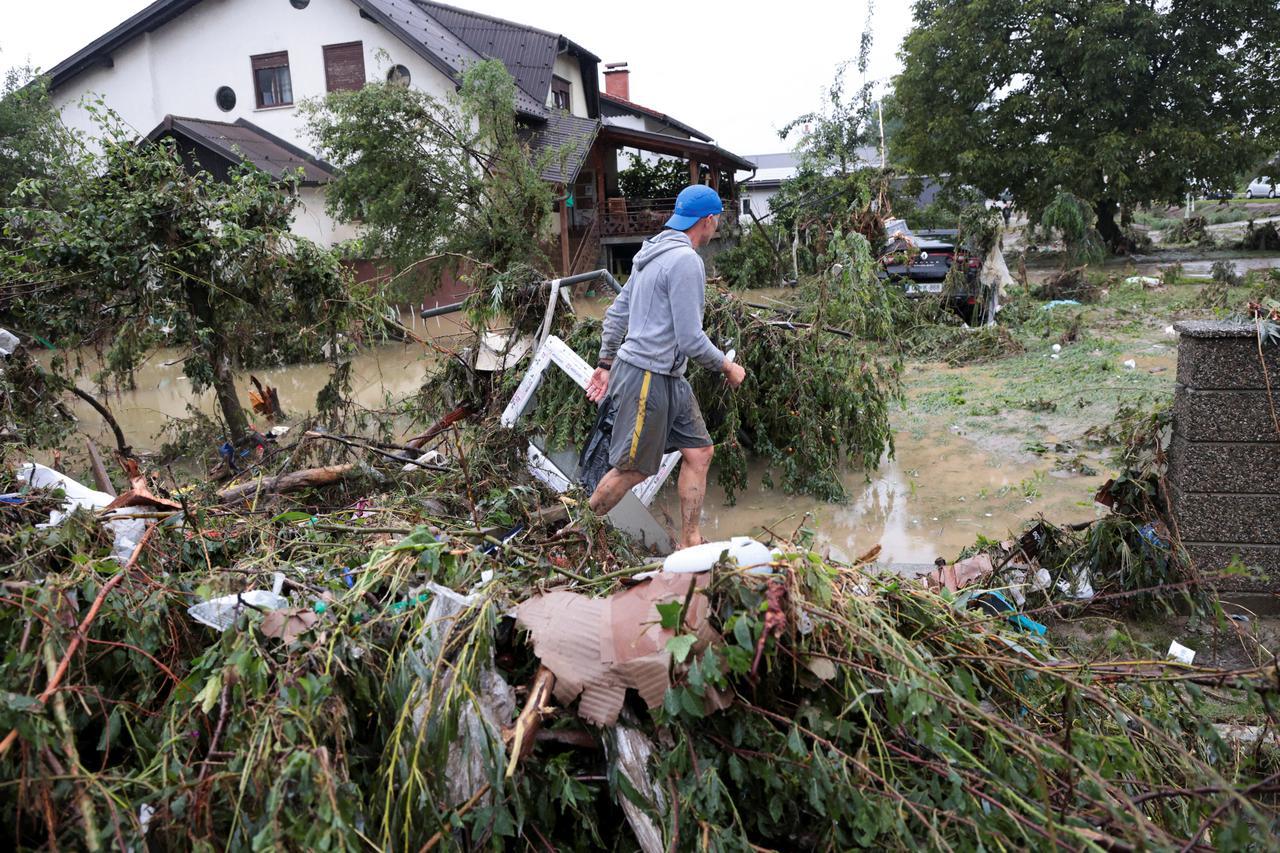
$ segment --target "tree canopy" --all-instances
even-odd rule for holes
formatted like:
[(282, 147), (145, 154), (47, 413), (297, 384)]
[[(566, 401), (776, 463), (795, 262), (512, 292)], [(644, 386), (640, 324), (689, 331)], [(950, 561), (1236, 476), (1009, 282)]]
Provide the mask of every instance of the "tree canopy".
[(46, 176), (52, 173), (56, 164), (69, 150), (73, 140), (72, 135), (62, 124), (48, 97), (46, 81), (28, 67), (16, 67), (8, 70), (0, 87), (0, 206), (22, 180)]
[(1276, 150), (1280, 127), (1274, 96), (1280, 79), (1280, 5), (1273, 0), (917, 0), (914, 6), (916, 24), (900, 51), (905, 70), (895, 79), (896, 157), (918, 172), (977, 187), (990, 198), (1006, 190), (1036, 219), (1062, 189), (1089, 202), (1095, 208), (1100, 233), (1114, 247), (1123, 241), (1115, 216), (1147, 202), (1175, 202), (1198, 187), (1232, 185), (1240, 174)]
[[(82, 145), (60, 163), (56, 178), (25, 180), (12, 195), (12, 207), (0, 209), (0, 227), (5, 239), (0, 258), (0, 314), (13, 330), (33, 335), (37, 329), (60, 340), (64, 348), (91, 342), (105, 347), (103, 376), (125, 378), (148, 353), (161, 346), (184, 346), (190, 350), (182, 368), (197, 392), (213, 387), (232, 439), (242, 436), (249, 426), (236, 391), (233, 372), (241, 355), (263, 339), (288, 337), (312, 342), (311, 355), (318, 358), (322, 341), (337, 349), (337, 334), (353, 332), (355, 293), (334, 254), (289, 232), (297, 197), (293, 180), (279, 181), (249, 165), (235, 168), (224, 183), (206, 172), (189, 172), (172, 141), (141, 142), (111, 114), (101, 114), (94, 146)], [(53, 362), (55, 370), (71, 368), (61, 357)]]
[(550, 236), (555, 190), (541, 175), (561, 152), (544, 150), (534, 154), (515, 117), (515, 82), (499, 60), (489, 60), (472, 65), (464, 74), (459, 92), (443, 101), (417, 89), (392, 83), (370, 84), (357, 91), (334, 93), (307, 107), (310, 129), (320, 154), (340, 168), (340, 175), (328, 188), (329, 205), (338, 218), (363, 224), (361, 255), (381, 258), (401, 271), (441, 253), (465, 256), (478, 262), (475, 286), (486, 288), (479, 271), (505, 273), (517, 267), (548, 268), (545, 247)]

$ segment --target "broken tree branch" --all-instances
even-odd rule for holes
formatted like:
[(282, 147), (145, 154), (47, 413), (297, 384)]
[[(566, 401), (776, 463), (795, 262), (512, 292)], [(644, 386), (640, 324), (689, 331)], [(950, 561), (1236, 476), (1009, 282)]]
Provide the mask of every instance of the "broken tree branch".
[(98, 412), (112, 429), (116, 440), (118, 452), (125, 458), (133, 458), (132, 448), (126, 440), (124, 434), (115, 418), (107, 407), (91, 395), (72, 385), (69, 390), (76, 396), (82, 399)]
[(257, 494), (281, 494), (309, 487), (319, 487), (332, 485), (355, 476), (360, 469), (354, 464), (342, 464), (301, 470), (272, 477), (262, 477), (221, 490), (217, 495), (221, 503), (234, 503), (251, 497)]
[(505, 775), (508, 779), (514, 775), (517, 765), (532, 748), (537, 733), (541, 726), (544, 707), (550, 698), (556, 682), (556, 677), (552, 671), (545, 666), (540, 666), (532, 684), (525, 704), (513, 727), (510, 731), (510, 757)]

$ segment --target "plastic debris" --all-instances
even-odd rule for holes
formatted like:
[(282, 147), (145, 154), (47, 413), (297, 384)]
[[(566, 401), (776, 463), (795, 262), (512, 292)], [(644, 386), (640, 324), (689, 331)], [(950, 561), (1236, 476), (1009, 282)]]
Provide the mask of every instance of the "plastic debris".
[(1052, 345), (1052, 352), (1058, 353), (1062, 350), (1062, 346), (1060, 343), (1056, 343)]
[[(556, 675), (554, 695), (563, 706), (578, 700), (578, 717), (602, 726), (616, 723), (628, 688), (634, 688), (649, 708), (660, 707), (670, 683), (671, 652), (667, 642), (676, 636), (674, 628), (664, 628), (658, 605), (688, 602), (681, 633), (694, 641), (685, 654), (699, 651), (719, 638), (708, 622), (708, 602), (704, 595), (690, 593), (690, 584), (698, 591), (710, 583), (707, 574), (681, 574), (661, 572), (649, 580), (605, 598), (592, 598), (581, 594), (557, 590), (524, 601), (517, 608), (517, 625), (529, 631), (536, 656)], [(728, 699), (723, 697), (716, 705), (727, 707)]]
[(1129, 370), (1136, 370), (1136, 361), (1133, 359), (1128, 359), (1123, 362), (1124, 367)]
[(247, 608), (262, 610), (275, 610), (288, 606), (288, 600), (280, 595), (284, 580), (284, 575), (278, 572), (274, 574), (272, 591), (253, 590), (223, 596), (193, 605), (188, 608), (189, 615), (198, 622), (219, 631), (224, 631), (233, 625), (240, 614)]
[(28, 462), (20, 467), (17, 478), (32, 488), (47, 489), (60, 489), (64, 492), (65, 500), (61, 508), (50, 513), (49, 521), (37, 527), (51, 527), (60, 524), (68, 515), (80, 508), (95, 511), (114, 507), (117, 518), (106, 521), (102, 524), (113, 536), (111, 556), (121, 563), (127, 561), (145, 532), (147, 522), (142, 519), (130, 519), (126, 517), (144, 512), (149, 508), (143, 506), (126, 506), (120, 505), (128, 496), (114, 497), (104, 492), (96, 491), (53, 469), (38, 463)]
[(1182, 645), (1176, 641), (1171, 641), (1168, 653), (1169, 658), (1188, 665), (1192, 664), (1196, 655), (1196, 651)]
[(1161, 284), (1161, 280), (1157, 277), (1136, 275), (1127, 277), (1124, 281), (1125, 284), (1133, 286), (1141, 286), (1145, 288), (1157, 287)]
[(1079, 301), (1071, 299), (1059, 299), (1057, 300), (1052, 300), (1043, 304), (1040, 310), (1050, 310), (1057, 307), (1066, 306), (1078, 306), (1082, 304)]
[(12, 354), (20, 344), (19, 338), (9, 331), (4, 329), (0, 329), (0, 356), (6, 357)]

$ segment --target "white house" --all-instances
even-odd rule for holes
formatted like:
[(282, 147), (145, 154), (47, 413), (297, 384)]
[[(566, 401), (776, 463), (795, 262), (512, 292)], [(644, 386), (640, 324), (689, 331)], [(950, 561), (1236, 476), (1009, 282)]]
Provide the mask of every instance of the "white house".
[(530, 146), (568, 152), (543, 177), (561, 187), (568, 203), (559, 207), (560, 270), (590, 268), (613, 257), (610, 245), (636, 244), (664, 214), (615, 198), (618, 151), (629, 148), (688, 160), (691, 178), (718, 188), (736, 212), (735, 169), (750, 169), (750, 163), (713, 144), (710, 137), (656, 110), (634, 104), (627, 97), (625, 63), (605, 72), (614, 95), (598, 92), (598, 57), (563, 35), (427, 0), (158, 0), (48, 71), (50, 91), (68, 126), (85, 130), (92, 127), (82, 99), (98, 96), (143, 136), (175, 138), (188, 161), (216, 175), (245, 160), (277, 176), (301, 167), (305, 174), (294, 230), (327, 246), (355, 236), (354, 227), (332, 221), (325, 212), (324, 189), (335, 169), (313, 155), (298, 104), (338, 89), (356, 89), (371, 81), (394, 80), (439, 97), (456, 90), (465, 68), (488, 57), (501, 60), (515, 79), (517, 119)]
[[(439, 4), (409, 0), (158, 0), (48, 71), (52, 97), (68, 127), (91, 131), (92, 125), (81, 99), (99, 97), (143, 136), (173, 135), (200, 154), (201, 165), (215, 169), (219, 157), (230, 163), (241, 157), (275, 173), (301, 165), (307, 169), (295, 231), (327, 245), (355, 236), (352, 228), (333, 222), (325, 212), (323, 189), (333, 170), (310, 154), (299, 103), (337, 89), (358, 88), (367, 81), (396, 79), (441, 98), (455, 89), (466, 66), (483, 58), (465, 37), (478, 29), (498, 30), (496, 21)], [(592, 120), (588, 106), (595, 92), (597, 58), (561, 36), (521, 28), (525, 54), (538, 53), (539, 67), (524, 63), (517, 73), (517, 109), (531, 130), (542, 128), (559, 106), (571, 116)]]

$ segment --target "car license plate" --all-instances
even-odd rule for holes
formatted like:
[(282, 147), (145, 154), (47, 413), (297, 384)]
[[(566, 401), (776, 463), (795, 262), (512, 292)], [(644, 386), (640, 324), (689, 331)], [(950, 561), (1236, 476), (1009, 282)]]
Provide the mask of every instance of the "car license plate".
[(942, 282), (929, 283), (907, 284), (906, 293), (941, 293), (943, 286)]

